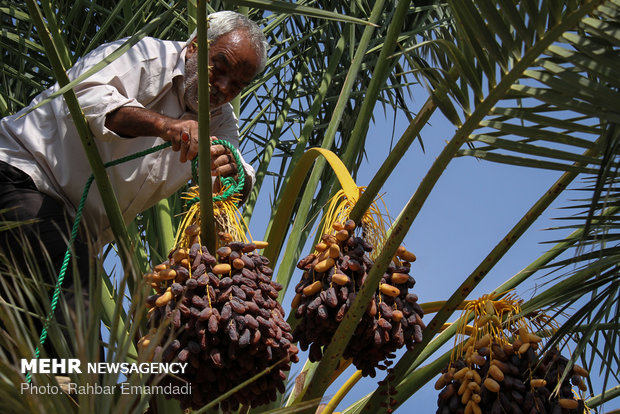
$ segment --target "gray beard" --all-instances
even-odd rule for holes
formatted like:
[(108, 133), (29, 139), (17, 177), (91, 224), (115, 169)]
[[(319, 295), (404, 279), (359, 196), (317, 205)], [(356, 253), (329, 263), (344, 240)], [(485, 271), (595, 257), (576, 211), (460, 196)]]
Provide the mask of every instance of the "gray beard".
[(198, 113), (198, 70), (197, 53), (190, 58), (186, 60), (185, 69), (185, 82), (184, 80), (185, 91), (184, 100), (187, 107), (192, 113)]

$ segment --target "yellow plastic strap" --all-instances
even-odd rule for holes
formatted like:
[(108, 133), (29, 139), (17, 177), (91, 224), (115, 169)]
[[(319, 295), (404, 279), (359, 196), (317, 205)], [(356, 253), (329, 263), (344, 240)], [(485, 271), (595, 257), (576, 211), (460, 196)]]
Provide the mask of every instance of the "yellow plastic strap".
[(296, 199), (301, 189), (300, 183), (304, 181), (315, 161), (318, 156), (322, 156), (330, 165), (347, 197), (354, 203), (359, 199), (360, 192), (355, 182), (347, 169), (337, 155), (327, 149), (319, 148), (311, 148), (303, 154), (294, 169), (282, 193), (281, 201), (275, 214), (275, 218), (271, 228), (273, 230), (269, 237), (269, 244), (264, 250), (263, 255), (273, 263), (281, 248), (285, 235), (284, 229), (291, 216), (293, 207)]

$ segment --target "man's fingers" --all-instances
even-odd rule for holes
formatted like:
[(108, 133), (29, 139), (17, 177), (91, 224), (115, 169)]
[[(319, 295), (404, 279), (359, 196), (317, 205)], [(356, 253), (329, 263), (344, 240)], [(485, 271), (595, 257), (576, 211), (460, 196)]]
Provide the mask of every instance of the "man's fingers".
[(237, 168), (234, 159), (230, 153), (225, 153), (227, 154), (212, 157), (212, 161), (211, 165), (212, 175), (217, 176), (217, 175), (221, 176), (226, 177), (233, 175), (237, 173)]
[(227, 177), (235, 175), (237, 173), (237, 169), (235, 164), (225, 164), (225, 165), (218, 167), (213, 170), (212, 171), (212, 175), (217, 176)]
[[(219, 144), (210, 146), (212, 166), (212, 174), (226, 176), (236, 174), (237, 170), (234, 159), (227, 148)], [(198, 147), (197, 130), (195, 135), (188, 130), (182, 130), (179, 134), (179, 136), (172, 140), (172, 150), (180, 152), (180, 162), (184, 163), (195, 158), (198, 154)]]
[(198, 151), (198, 142), (197, 138), (188, 132), (184, 130), (181, 134), (180, 159), (181, 164), (187, 162), (185, 161), (192, 160), (197, 155)]
[(218, 157), (218, 156), (226, 154), (229, 150), (222, 145), (218, 144), (216, 145), (211, 145), (210, 150), (211, 157), (214, 158)]
[(187, 159), (189, 160), (193, 160), (197, 155), (199, 150), (198, 145), (198, 139), (194, 137), (190, 140), (190, 143), (187, 154)]
[(212, 157), (212, 168), (216, 168), (221, 167), (228, 164), (233, 164), (234, 166), (234, 159), (231, 155), (227, 153), (227, 154), (220, 155), (216, 157)]
[(181, 131), (178, 136), (174, 136), (172, 140), (171, 139), (172, 149), (174, 151), (179, 151), (181, 148), (183, 140), (183, 137), (184, 131)]
[(183, 139), (181, 143), (180, 154), (180, 161), (181, 163), (185, 163), (187, 160), (187, 154), (189, 147), (189, 141), (183, 141)]

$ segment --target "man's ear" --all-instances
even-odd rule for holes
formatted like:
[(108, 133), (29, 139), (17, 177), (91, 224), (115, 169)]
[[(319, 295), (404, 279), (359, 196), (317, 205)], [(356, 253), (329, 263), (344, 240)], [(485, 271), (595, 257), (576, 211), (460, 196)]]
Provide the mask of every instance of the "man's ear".
[(194, 38), (188, 45), (186, 54), (189, 53), (190, 55), (196, 53), (197, 51), (198, 45), (197, 38)]

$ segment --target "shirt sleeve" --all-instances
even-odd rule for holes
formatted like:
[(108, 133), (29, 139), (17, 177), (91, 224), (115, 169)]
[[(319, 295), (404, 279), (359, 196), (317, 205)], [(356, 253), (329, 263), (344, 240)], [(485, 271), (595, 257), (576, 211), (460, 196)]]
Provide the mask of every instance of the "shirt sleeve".
[[(79, 102), (95, 137), (104, 141), (112, 141), (122, 139), (119, 135), (105, 127), (106, 115), (123, 106), (147, 107), (150, 102), (170, 88), (172, 81), (172, 68), (176, 62), (166, 62), (167, 55), (161, 53), (155, 39), (145, 38), (139, 42), (119, 57), (75, 87), (75, 91)], [(122, 44), (122, 40), (104, 46), (87, 55), (72, 68), (69, 73), (71, 78), (75, 78), (94, 65), (100, 62)]]
[(119, 92), (113, 85), (105, 84), (81, 84), (76, 89), (76, 94), (81, 107), (85, 115), (91, 130), (95, 137), (103, 141), (113, 141), (116, 139), (122, 139), (119, 135), (105, 126), (106, 116), (110, 113), (119, 108), (125, 106), (139, 107), (144, 108), (135, 98), (128, 97)]

